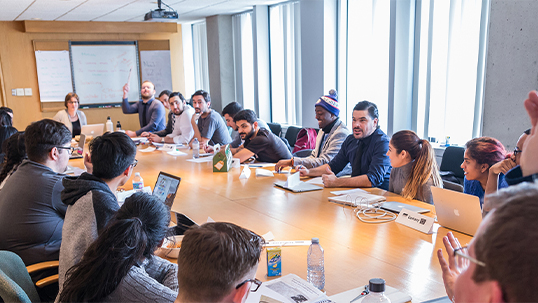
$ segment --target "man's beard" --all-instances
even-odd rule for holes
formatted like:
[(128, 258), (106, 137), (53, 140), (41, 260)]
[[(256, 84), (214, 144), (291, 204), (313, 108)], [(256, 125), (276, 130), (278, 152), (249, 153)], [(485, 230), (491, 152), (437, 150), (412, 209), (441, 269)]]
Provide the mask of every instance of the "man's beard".
[(252, 137), (255, 133), (255, 129), (253, 128), (251, 132), (247, 133), (249, 134), (242, 132), (244, 133), (238, 133), (241, 135), (245, 135), (244, 139), (242, 140), (246, 140)]

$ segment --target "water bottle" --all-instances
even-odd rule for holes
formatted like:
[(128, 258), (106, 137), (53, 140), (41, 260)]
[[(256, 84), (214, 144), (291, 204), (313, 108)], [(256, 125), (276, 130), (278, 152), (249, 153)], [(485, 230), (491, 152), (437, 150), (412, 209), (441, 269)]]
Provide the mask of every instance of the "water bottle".
[(111, 119), (110, 115), (107, 119), (106, 126), (106, 132), (113, 132), (113, 124), (111, 120)]
[(307, 281), (313, 285), (318, 289), (323, 290), (325, 285), (324, 262), (324, 251), (320, 244), (318, 238), (312, 238), (310, 246), (308, 250), (307, 263)]
[(144, 186), (143, 178), (141, 177), (139, 172), (136, 172), (132, 182), (133, 184), (133, 188), (136, 192), (140, 192), (143, 190)]
[(193, 158), (199, 158), (200, 146), (199, 142), (197, 138), (194, 138), (193, 145), (192, 143), (193, 154)]
[(122, 130), (121, 126), (120, 121), (117, 121), (116, 127), (116, 131), (121, 131)]
[(374, 278), (376, 279), (370, 279), (369, 282), (369, 294), (364, 297), (362, 301), (362, 303), (389, 303), (391, 302), (389, 298), (384, 295), (385, 287), (385, 280), (378, 278)]

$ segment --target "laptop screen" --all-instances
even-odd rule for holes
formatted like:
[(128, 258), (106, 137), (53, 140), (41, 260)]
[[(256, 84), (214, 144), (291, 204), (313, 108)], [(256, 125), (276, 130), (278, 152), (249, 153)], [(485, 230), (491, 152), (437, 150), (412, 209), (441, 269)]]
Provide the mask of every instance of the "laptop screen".
[(154, 187), (153, 194), (155, 196), (166, 204), (170, 209), (172, 205), (175, 198), (178, 187), (182, 178), (175, 176), (162, 172), (160, 172), (158, 178)]

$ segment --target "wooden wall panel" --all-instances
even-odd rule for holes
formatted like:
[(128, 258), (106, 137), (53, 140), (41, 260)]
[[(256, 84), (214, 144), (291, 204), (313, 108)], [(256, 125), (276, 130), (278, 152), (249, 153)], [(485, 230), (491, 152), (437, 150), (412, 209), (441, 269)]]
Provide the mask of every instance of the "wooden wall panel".
[[(115, 41), (134, 40), (143, 41), (143, 45), (149, 49), (160, 49), (167, 44), (171, 52), (172, 78), (173, 89), (184, 92), (184, 80), (183, 57), (181, 38), (181, 28), (180, 24), (174, 24), (175, 33), (163, 32), (152, 32), (148, 30), (144, 33), (125, 33), (109, 32), (109, 28), (117, 27), (118, 23), (113, 23), (106, 25), (100, 25), (100, 22), (88, 22), (95, 26), (108, 29), (102, 33), (89, 32), (85, 33), (65, 33), (65, 31), (41, 33), (26, 32), (24, 21), (1, 21), (0, 26), (0, 55), (1, 61), (0, 72), (3, 76), (2, 91), (6, 91), (5, 104), (14, 110), (14, 126), (18, 129), (23, 129), (32, 122), (54, 115), (61, 105), (57, 103), (45, 105), (42, 112), (39, 94), (34, 49), (45, 50), (59, 50), (66, 49), (69, 40), (80, 41)], [(121, 120), (123, 128), (135, 130), (139, 128), (139, 123), (137, 115), (123, 115), (120, 108), (108, 108), (104, 109), (84, 109), (88, 119), (89, 124), (106, 122), (106, 116), (111, 116), (114, 121)], [(33, 96), (11, 96), (12, 88), (32, 88)], [(80, 28), (79, 22), (62, 22), (62, 27), (73, 27)], [(131, 23), (125, 24), (139, 28)], [(146, 24), (151, 27), (150, 23), (141, 23)], [(150, 40), (160, 40), (154, 42)]]
[(35, 21), (25, 20), (24, 23), (25, 32), (30, 33), (114, 33), (168, 33), (172, 34), (178, 32), (178, 28), (176, 23), (146, 22), (91, 22), (51, 21)]

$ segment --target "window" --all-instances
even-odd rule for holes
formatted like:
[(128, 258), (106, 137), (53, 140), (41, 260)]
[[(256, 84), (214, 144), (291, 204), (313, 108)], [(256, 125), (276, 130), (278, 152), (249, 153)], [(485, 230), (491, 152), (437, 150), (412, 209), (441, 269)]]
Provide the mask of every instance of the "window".
[(300, 35), (299, 2), (294, 2), (281, 5), (269, 7), (269, 16), (271, 75), (271, 103), (272, 121), (287, 124), (294, 124), (297, 122), (298, 106), (301, 106), (295, 100), (301, 100), (300, 95)]
[(206, 22), (196, 23), (192, 25), (192, 35), (194, 70), (194, 74), (195, 80), (194, 82), (196, 90), (202, 89), (209, 92), (209, 81), (208, 62), (207, 45), (207, 41)]
[(252, 12), (248, 12), (233, 16), (233, 33), (234, 55), (236, 97), (236, 101), (243, 104), (244, 109), (255, 109), (254, 82), (254, 70), (253, 43), (252, 20)]

